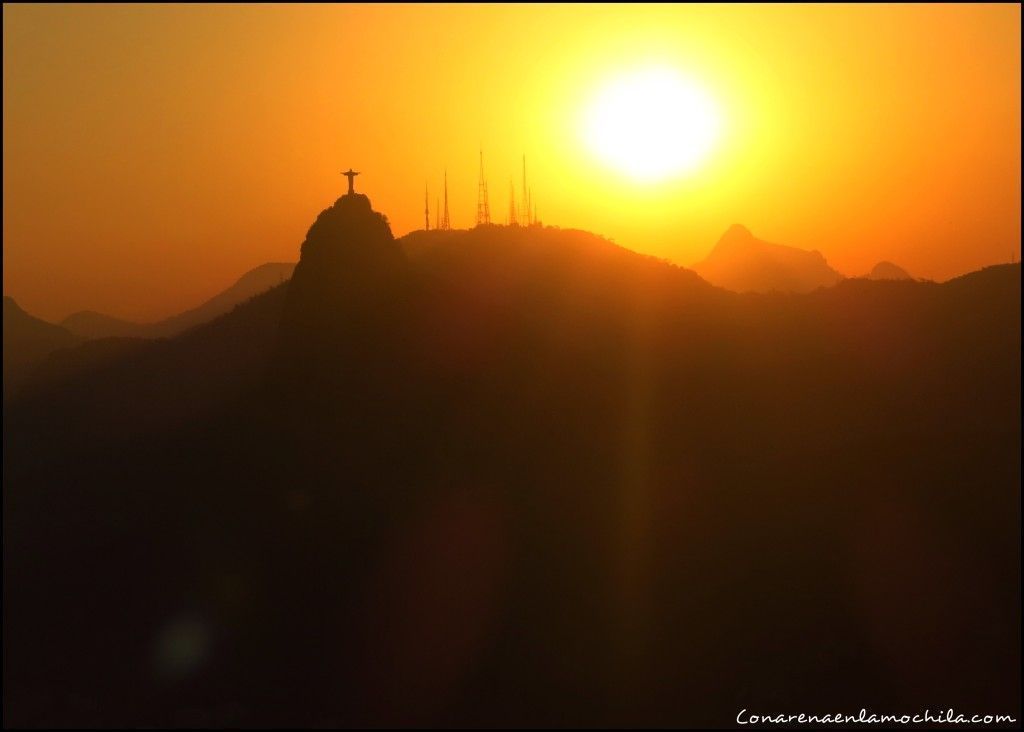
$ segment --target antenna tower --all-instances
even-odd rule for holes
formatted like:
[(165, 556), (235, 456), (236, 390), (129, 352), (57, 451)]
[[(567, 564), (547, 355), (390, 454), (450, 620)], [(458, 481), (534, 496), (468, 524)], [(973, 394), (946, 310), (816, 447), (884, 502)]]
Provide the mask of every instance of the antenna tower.
[(444, 205), (443, 214), (440, 227), (443, 230), (450, 230), (450, 225), (448, 203), (447, 175), (445, 170), (444, 179)]
[(510, 192), (509, 207), (508, 224), (511, 226), (518, 226), (519, 223), (517, 215), (513, 181), (510, 176)]
[(522, 186), (523, 196), (523, 225), (528, 226), (532, 224), (530, 195), (527, 185), (526, 167), (525, 154), (523, 156), (523, 176)]
[(480, 163), (478, 187), (478, 192), (477, 225), (490, 224), (489, 199), (488, 194), (487, 183), (484, 176), (482, 149), (480, 150)]

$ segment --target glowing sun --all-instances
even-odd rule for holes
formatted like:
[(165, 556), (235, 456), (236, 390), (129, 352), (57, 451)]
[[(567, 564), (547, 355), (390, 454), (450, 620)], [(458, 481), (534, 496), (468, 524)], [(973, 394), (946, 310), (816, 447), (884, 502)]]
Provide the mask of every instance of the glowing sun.
[(639, 181), (653, 182), (687, 174), (699, 167), (713, 150), (720, 136), (721, 120), (716, 104), (699, 86), (670, 68), (649, 68), (622, 74), (612, 79), (601, 88), (587, 108), (584, 117), (584, 138), (588, 147), (601, 161)]

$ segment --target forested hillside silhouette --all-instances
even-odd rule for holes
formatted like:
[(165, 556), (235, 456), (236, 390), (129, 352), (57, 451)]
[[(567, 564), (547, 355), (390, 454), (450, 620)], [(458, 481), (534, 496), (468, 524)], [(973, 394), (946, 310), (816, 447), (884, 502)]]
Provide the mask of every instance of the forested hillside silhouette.
[(853, 280), (805, 294), (732, 294), (677, 266), (629, 252), (587, 232), (525, 226), (418, 232), (398, 240), (365, 196), (351, 193), (320, 214), (308, 232), (292, 280), (175, 339), (128, 344), (122, 354), (49, 375), (4, 408), (5, 722), (11, 725), (732, 725), (738, 710), (779, 711), (946, 709), (1019, 715), (1020, 265), (994, 266), (947, 283)]

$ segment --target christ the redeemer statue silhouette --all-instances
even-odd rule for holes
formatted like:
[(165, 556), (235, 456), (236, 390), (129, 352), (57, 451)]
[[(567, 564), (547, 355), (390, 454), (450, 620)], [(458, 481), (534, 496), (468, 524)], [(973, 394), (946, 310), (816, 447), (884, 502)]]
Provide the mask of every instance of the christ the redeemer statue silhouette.
[(348, 195), (351, 195), (355, 193), (354, 188), (354, 177), (360, 174), (358, 172), (354, 171), (350, 168), (348, 171), (341, 173), (348, 178)]

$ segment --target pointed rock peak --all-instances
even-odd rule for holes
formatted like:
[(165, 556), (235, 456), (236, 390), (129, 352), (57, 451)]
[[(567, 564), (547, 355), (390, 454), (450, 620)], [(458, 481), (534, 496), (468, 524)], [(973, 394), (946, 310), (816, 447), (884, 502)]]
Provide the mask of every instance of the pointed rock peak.
[(754, 238), (752, 234), (748, 228), (740, 224), (732, 224), (721, 238), (721, 241), (728, 240), (749, 240)]
[(405, 254), (395, 240), (385, 215), (373, 210), (367, 195), (349, 192), (321, 212), (310, 228), (301, 246), (301, 257), (292, 274), (279, 327), (279, 343), (273, 367), (288, 384), (323, 383), (346, 371), (339, 364), (356, 350), (376, 349), (392, 341), (387, 338), (376, 339), (375, 333), (392, 330), (395, 323), (400, 322), (408, 296), (410, 272)]
[(741, 250), (746, 250), (758, 242), (749, 229), (742, 225), (733, 223), (721, 237), (711, 252), (712, 255)]
[(289, 287), (285, 320), (292, 324), (316, 320), (320, 311), (327, 312), (336, 307), (340, 300), (369, 302), (385, 295), (393, 289), (390, 283), (403, 275), (406, 262), (404, 254), (394, 238), (386, 216), (372, 209), (369, 198), (363, 194), (351, 192), (339, 198), (328, 208), (322, 211), (311, 226), (301, 246), (300, 260), (294, 269)]
[(321, 212), (310, 228), (302, 245), (300, 262), (310, 257), (332, 256), (332, 251), (351, 254), (378, 246), (393, 245), (394, 239), (386, 216), (373, 210), (368, 196), (357, 193), (349, 193), (338, 198), (332, 206)]
[(831, 268), (819, 250), (810, 251), (780, 244), (767, 242), (756, 237), (744, 226), (736, 224), (728, 229), (705, 259), (694, 266), (698, 273), (713, 284), (740, 292), (752, 291), (761, 292), (809, 292), (819, 287), (830, 286), (842, 279), (842, 275)]
[(348, 193), (338, 198), (332, 206), (333, 209), (369, 212), (373, 210), (369, 199), (365, 194), (357, 193)]

